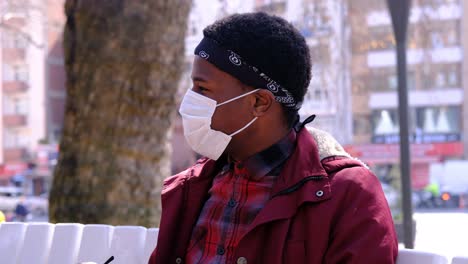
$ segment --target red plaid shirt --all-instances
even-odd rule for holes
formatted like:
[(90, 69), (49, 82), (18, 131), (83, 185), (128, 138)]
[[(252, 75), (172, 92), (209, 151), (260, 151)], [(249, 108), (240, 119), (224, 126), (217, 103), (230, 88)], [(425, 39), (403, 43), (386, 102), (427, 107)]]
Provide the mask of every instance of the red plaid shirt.
[(227, 163), (219, 173), (214, 178), (212, 187), (209, 191), (209, 197), (205, 203), (193, 231), (186, 257), (186, 263), (234, 263), (234, 250), (251, 223), (270, 197), (273, 186), (285, 162), (292, 152), (296, 141), (296, 134), (293, 129), (286, 137), (267, 149), (252, 156), (243, 162)]

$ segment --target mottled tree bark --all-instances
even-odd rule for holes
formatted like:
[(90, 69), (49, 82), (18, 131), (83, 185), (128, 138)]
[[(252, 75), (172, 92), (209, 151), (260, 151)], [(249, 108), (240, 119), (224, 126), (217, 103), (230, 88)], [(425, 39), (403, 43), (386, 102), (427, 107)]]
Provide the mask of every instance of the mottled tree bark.
[(64, 39), (67, 79), (67, 99), (64, 129), (60, 147), (60, 158), (55, 172), (50, 198), (50, 222), (102, 223), (116, 225), (131, 225), (158, 226), (160, 213), (160, 193), (162, 180), (170, 174), (168, 138), (172, 118), (175, 111), (175, 98), (184, 56), (184, 42), (188, 13), (191, 4), (191, 0), (148, 0), (144, 1), (124, 0), (67, 0), (65, 7), (67, 18)]

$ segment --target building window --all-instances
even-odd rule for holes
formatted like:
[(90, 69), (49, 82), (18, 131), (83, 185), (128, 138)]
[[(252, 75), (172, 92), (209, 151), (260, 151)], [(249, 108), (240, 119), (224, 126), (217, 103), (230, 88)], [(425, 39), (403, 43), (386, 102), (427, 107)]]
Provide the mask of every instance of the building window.
[[(398, 88), (398, 78), (394, 71), (379, 71), (379, 70), (372, 73), (368, 76), (364, 77), (363, 83), (364, 83), (368, 86), (368, 90), (375, 91), (396, 91)], [(407, 77), (407, 86), (408, 90), (414, 90), (416, 85), (415, 80), (415, 75), (413, 71), (409, 71)]]
[(416, 108), (416, 133), (459, 133), (461, 128), (460, 127), (460, 107), (423, 107), (421, 108)]
[(27, 65), (15, 65), (3, 64), (3, 81), (18, 81), (27, 82), (29, 78), (29, 75)]
[(436, 74), (436, 80), (435, 82), (437, 87), (444, 87), (446, 82), (445, 81), (445, 74), (441, 72), (440, 72)]
[(277, 15), (281, 15), (285, 13), (286, 9), (286, 1), (282, 0), (279, 0), (275, 1), (258, 1), (255, 5), (255, 10), (258, 11), (264, 12)]
[(354, 115), (353, 118), (353, 134), (356, 135), (367, 135), (371, 134), (371, 124), (370, 119), (368, 115)]
[[(409, 118), (410, 124), (410, 132), (415, 134), (428, 133), (460, 133), (460, 114), (461, 110), (460, 107), (420, 107), (410, 109), (410, 114)], [(373, 134), (377, 135), (394, 134), (399, 133), (398, 118), (398, 111), (395, 109), (386, 109), (382, 110), (373, 111)]]
[(447, 82), (449, 86), (454, 87), (455, 87), (459, 84), (458, 80), (458, 76), (457, 72), (453, 71), (450, 71), (448, 74), (447, 78), (448, 78)]
[(432, 32), (430, 34), (432, 47), (435, 48), (442, 48), (457, 45), (459, 44), (457, 30), (459, 27), (456, 25), (448, 25), (443, 29), (438, 29), (442, 31), (438, 31)]
[(431, 39), (432, 47), (435, 48), (440, 48), (444, 47), (444, 45), (442, 37), (440, 32), (432, 32), (431, 35)]
[(458, 38), (459, 40), (458, 35), (456, 29), (458, 29), (458, 27), (456, 28), (451, 28), (446, 34), (446, 43), (450, 45), (458, 45), (459, 43)]
[[(409, 112), (409, 123), (410, 141), (416, 143), (429, 143), (461, 141), (461, 128), (460, 124), (461, 118), (461, 108), (453, 106), (448, 107), (442, 106), (440, 107), (427, 107), (411, 108)], [(394, 144), (399, 142), (398, 113), (396, 109), (385, 109), (373, 111), (372, 115), (373, 125), (372, 130), (373, 132), (372, 143), (381, 143)]]
[(453, 3), (456, 4), (460, 4), (460, 0), (423, 0), (419, 3), (422, 5), (425, 5), (433, 7), (436, 7), (445, 4), (449, 4)]
[(16, 34), (12, 32), (5, 31), (5, 32), (2, 37), (2, 46), (5, 48), (14, 48), (23, 49), (27, 47), (28, 43), (28, 42), (24, 37), (19, 34)]
[(392, 75), (387, 78), (388, 82), (388, 87), (392, 90), (397, 90), (398, 86), (398, 79), (396, 75)]
[(18, 114), (22, 115), (26, 115), (28, 112), (28, 102), (27, 98), (23, 97), (18, 97), (12, 98), (5, 96), (4, 95), (3, 104), (3, 108), (4, 114), (11, 115)]
[(4, 147), (7, 149), (23, 147), (27, 147), (29, 143), (29, 136), (25, 135), (19, 131), (14, 130), (10, 129), (5, 129), (4, 132)]
[(9, 148), (13, 148), (17, 147), (18, 143), (17, 144), (18, 140), (17, 134), (14, 133), (9, 130), (4, 130), (4, 147), (8, 149)]
[(365, 43), (365, 45), (368, 45), (368, 49), (371, 50), (385, 50), (389, 49), (394, 48), (396, 43), (395, 40), (392, 30), (390, 27), (376, 27), (371, 29), (370, 36), (370, 41)]
[(386, 109), (384, 110), (378, 110), (373, 112), (373, 133), (374, 135), (378, 135), (393, 134), (398, 133), (399, 129), (398, 122), (398, 115), (397, 111), (393, 109), (391, 110)]
[(431, 89), (454, 88), (459, 88), (461, 85), (461, 66), (458, 64), (444, 64), (442, 65), (431, 65), (424, 74), (423, 79), (423, 85), (424, 85), (423, 89)]

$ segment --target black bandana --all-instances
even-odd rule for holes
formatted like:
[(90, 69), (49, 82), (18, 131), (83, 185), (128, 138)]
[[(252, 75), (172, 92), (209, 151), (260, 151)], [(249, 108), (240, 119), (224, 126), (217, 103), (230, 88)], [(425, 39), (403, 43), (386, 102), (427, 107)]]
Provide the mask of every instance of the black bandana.
[(301, 102), (296, 102), (294, 98), (288, 90), (287, 90), (256, 67), (250, 65), (237, 54), (230, 50), (223, 48), (214, 40), (205, 37), (196, 48), (195, 51), (195, 55), (197, 55), (211, 63), (221, 70), (228, 73), (247, 85), (257, 88), (266, 88), (274, 94), (275, 100), (284, 106), (291, 109), (298, 110), (301, 106)]

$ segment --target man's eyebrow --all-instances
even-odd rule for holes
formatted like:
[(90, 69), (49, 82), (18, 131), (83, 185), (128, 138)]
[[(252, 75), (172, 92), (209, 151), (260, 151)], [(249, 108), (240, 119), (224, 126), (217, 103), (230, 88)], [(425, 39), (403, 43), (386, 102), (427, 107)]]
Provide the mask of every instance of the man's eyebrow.
[(209, 82), (207, 80), (201, 77), (195, 77), (197, 76), (193, 77), (194, 76), (191, 77), (193, 81), (205, 82)]

